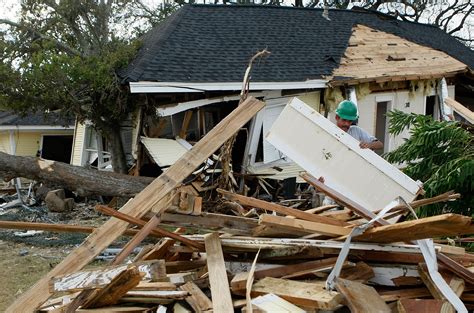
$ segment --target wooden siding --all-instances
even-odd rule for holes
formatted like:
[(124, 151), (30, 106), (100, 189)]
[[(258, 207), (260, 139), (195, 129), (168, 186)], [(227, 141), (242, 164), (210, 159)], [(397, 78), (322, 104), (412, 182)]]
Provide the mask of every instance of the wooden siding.
[(0, 152), (9, 153), (10, 153), (11, 148), (10, 143), (10, 136), (9, 131), (1, 131), (0, 134)]
[(76, 123), (75, 138), (74, 136), (73, 143), (71, 161), (71, 165), (81, 166), (82, 160), (82, 154), (84, 146), (85, 138), (85, 131), (86, 127), (85, 124), (80, 123)]

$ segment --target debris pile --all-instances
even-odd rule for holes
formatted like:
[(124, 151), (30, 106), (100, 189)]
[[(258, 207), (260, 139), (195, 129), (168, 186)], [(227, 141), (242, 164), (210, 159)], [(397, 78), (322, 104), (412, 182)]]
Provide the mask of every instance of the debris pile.
[[(249, 98), (210, 132), (180, 159), (134, 198), (117, 211), (107, 206), (97, 206), (97, 210), (113, 217), (101, 226), (92, 230), (92, 234), (62, 262), (28, 291), (21, 295), (7, 312), (135, 312), (302, 312), (335, 311), (347, 307), (353, 312), (418, 312), (465, 311), (474, 309), (474, 274), (469, 268), (474, 264), (474, 257), (462, 248), (436, 243), (431, 239), (474, 234), (471, 217), (449, 214), (392, 223), (388, 222), (402, 215), (408, 215), (419, 206), (456, 199), (460, 195), (451, 193), (407, 203), (400, 199), (374, 213), (306, 173), (301, 176), (318, 190), (334, 199), (343, 208), (335, 210), (330, 206), (302, 210), (220, 189), (216, 190), (222, 198), (234, 204), (233, 214), (207, 213), (201, 196), (191, 184), (183, 186), (182, 182), (259, 110), (264, 106), (260, 101)], [(84, 267), (126, 231), (132, 237), (115, 256), (110, 266), (84, 271)], [(146, 246), (130, 261), (130, 254), (147, 238), (156, 238), (156, 244)]]

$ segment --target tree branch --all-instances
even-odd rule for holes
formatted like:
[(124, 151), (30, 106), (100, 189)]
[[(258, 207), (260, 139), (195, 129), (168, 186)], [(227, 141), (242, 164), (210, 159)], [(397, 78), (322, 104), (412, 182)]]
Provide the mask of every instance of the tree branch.
[(0, 24), (6, 24), (17, 28), (26, 30), (34, 34), (41, 39), (44, 40), (53, 42), (58, 48), (69, 54), (84, 57), (84, 55), (79, 51), (55, 39), (40, 32), (29, 26), (22, 24), (17, 23), (9, 20), (4, 19), (0, 19)]

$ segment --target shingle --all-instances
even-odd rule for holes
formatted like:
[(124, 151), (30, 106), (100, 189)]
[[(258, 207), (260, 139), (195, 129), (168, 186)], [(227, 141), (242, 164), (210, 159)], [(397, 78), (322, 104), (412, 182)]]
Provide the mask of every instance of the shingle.
[(400, 21), (377, 12), (364, 11), (334, 10), (329, 11), (330, 22), (322, 16), (322, 9), (261, 6), (213, 5), (186, 5), (145, 36), (143, 45), (137, 56), (121, 74), (124, 82), (139, 81), (207, 82), (241, 82), (249, 60), (257, 51), (265, 48), (270, 51), (271, 55), (255, 64), (252, 71), (252, 81), (301, 81), (320, 78), (331, 73), (338, 64), (346, 48), (353, 25), (360, 24), (399, 36), (408, 40), (443, 51), (474, 69), (474, 52), (438, 28), (423, 24)]
[(24, 116), (8, 111), (0, 111), (0, 126), (48, 126), (52, 125), (57, 126), (69, 126), (74, 125), (74, 120), (70, 118), (68, 119), (62, 117), (57, 113), (49, 113), (45, 114), (39, 113), (30, 113)]

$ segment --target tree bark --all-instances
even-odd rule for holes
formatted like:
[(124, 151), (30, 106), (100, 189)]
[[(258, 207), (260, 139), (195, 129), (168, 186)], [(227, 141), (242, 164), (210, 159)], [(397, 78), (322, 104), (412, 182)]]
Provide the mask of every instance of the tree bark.
[(154, 179), (147, 177), (137, 177), (111, 172), (100, 171), (49, 160), (33, 157), (29, 157), (15, 156), (0, 152), (0, 175), (6, 182), (16, 177), (22, 177), (41, 182), (49, 186), (54, 186), (59, 187), (73, 191), (82, 196), (93, 195), (111, 196), (132, 197), (143, 190)]
[(111, 161), (114, 172), (119, 173), (126, 174), (128, 170), (127, 165), (123, 144), (121, 136), (121, 131), (120, 127), (108, 127), (110, 128), (103, 127), (102, 131), (104, 136), (107, 138), (109, 145), (109, 151), (111, 154)]

